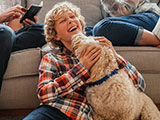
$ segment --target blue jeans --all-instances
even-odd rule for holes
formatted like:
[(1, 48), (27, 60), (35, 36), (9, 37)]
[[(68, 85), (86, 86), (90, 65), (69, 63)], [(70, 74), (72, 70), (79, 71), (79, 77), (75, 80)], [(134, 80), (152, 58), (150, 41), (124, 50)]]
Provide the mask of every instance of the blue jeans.
[(53, 107), (45, 105), (41, 105), (43, 106), (40, 106), (31, 112), (30, 114), (26, 116), (23, 120), (72, 120), (69, 118), (63, 113), (59, 110)]
[(16, 38), (14, 42), (13, 49), (12, 47), (12, 52), (15, 51), (16, 51), (29, 48), (41, 47), (46, 43), (44, 33), (43, 24), (35, 24), (28, 26), (24, 27), (21, 29), (15, 32), (16, 36)]
[(0, 88), (1, 90), (3, 76), (6, 70), (8, 63), (8, 61), (10, 57), (11, 52), (20, 50), (29, 48), (40, 47), (46, 43), (44, 34), (43, 25), (41, 24), (36, 24), (28, 26), (25, 27), (15, 32), (10, 28), (8, 26), (2, 25), (0, 23)]
[[(147, 12), (145, 13), (133, 14), (128, 16), (116, 17), (111, 17), (105, 18), (97, 23), (92, 29), (91, 29), (90, 25), (89, 27), (86, 27), (87, 32), (87, 35), (99, 36), (103, 36), (110, 40), (111, 41), (113, 45), (122, 46), (129, 46), (138, 45), (134, 42), (138, 40), (135, 39), (139, 39), (140, 40), (144, 29), (151, 31), (152, 31), (156, 24), (159, 18), (160, 17), (156, 14), (151, 12)], [(142, 33), (139, 32), (142, 31)]]
[(10, 27), (3, 25), (0, 24), (0, 88), (1, 90), (2, 83), (2, 79), (7, 67), (8, 62), (12, 48), (15, 38), (15, 34), (14, 32)]

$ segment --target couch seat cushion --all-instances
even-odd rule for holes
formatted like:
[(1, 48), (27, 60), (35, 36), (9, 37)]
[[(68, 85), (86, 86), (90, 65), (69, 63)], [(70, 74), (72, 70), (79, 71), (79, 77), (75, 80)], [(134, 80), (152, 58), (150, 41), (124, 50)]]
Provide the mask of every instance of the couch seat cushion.
[(152, 100), (156, 103), (160, 103), (160, 69), (160, 50), (159, 48), (151, 47), (142, 47), (138, 46), (140, 47), (115, 47), (118, 53), (126, 59), (133, 65), (137, 68), (137, 69), (142, 75), (143, 76), (146, 83), (146, 87), (145, 92), (148, 96), (152, 98)]
[(28, 49), (17, 51), (12, 53), (8, 64), (8, 67), (4, 76), (4, 79), (6, 79), (25, 76), (37, 75), (38, 73), (38, 68), (40, 63), (41, 57), (41, 55), (40, 48), (30, 48), (32, 49)]
[(130, 63), (134, 65), (135, 65), (135, 66), (140, 72), (147, 73), (160, 73), (160, 50), (159, 48), (151, 47), (143, 47), (137, 46), (139, 47), (115, 47), (118, 53), (126, 59), (129, 60)]

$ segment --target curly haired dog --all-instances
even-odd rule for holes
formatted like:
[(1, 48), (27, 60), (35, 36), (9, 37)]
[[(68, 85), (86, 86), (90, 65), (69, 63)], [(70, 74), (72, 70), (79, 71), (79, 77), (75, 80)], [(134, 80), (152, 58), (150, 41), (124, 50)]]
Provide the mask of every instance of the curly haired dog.
[[(150, 98), (142, 92), (139, 92), (134, 86), (127, 73), (123, 70), (118, 68), (118, 65), (114, 56), (112, 50), (105, 46), (101, 46), (101, 53), (100, 58), (94, 65), (91, 69), (90, 72), (90, 77), (87, 82), (90, 86), (86, 88), (86, 93), (87, 99), (90, 105), (92, 106), (93, 110), (93, 116), (94, 120), (139, 120), (141, 117), (141, 120), (160, 120), (160, 113), (159, 111)], [(73, 46), (73, 50), (76, 56), (78, 57), (84, 49), (90, 45), (99, 45), (98, 42), (93, 39), (93, 37), (87, 37), (82, 33), (78, 33), (72, 37)], [(104, 76), (108, 77), (108, 81), (104, 81), (102, 80), (103, 78)], [(94, 83), (99, 83), (95, 85), (91, 84)], [(102, 81), (99, 81), (101, 79)]]

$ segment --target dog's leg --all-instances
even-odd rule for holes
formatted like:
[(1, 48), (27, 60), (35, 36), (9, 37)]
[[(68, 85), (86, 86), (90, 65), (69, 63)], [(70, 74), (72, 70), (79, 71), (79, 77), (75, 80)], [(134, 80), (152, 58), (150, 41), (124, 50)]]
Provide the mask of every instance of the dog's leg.
[[(129, 114), (129, 111), (128, 114), (124, 113), (126, 114), (121, 114), (119, 117), (117, 116), (118, 120), (135, 120), (134, 117), (133, 113), (135, 113), (133, 111), (135, 110), (131, 110)], [(113, 119), (116, 120), (117, 120), (117, 119)]]
[(153, 102), (148, 96), (143, 93), (142, 92), (142, 97), (144, 101), (144, 105), (141, 112), (141, 120), (160, 120), (160, 112)]

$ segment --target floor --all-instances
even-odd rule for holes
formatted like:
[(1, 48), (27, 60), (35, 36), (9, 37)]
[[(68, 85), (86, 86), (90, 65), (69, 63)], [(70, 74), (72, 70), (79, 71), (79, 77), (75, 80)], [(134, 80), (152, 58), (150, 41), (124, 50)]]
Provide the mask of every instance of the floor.
[(1, 117), (0, 115), (0, 120), (21, 120), (25, 117), (23, 116), (5, 116)]
[(18, 109), (14, 110), (0, 110), (0, 120), (21, 120), (30, 113), (33, 109), (24, 109), (26, 110), (21, 109), (17, 110)]

